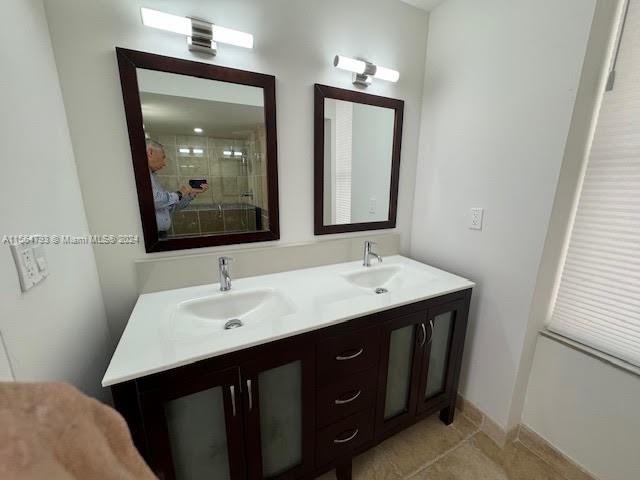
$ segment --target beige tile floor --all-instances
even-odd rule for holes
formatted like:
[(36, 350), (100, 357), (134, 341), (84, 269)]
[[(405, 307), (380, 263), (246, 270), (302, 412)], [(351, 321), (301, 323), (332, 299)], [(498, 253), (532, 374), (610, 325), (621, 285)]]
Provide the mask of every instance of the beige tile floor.
[[(458, 412), (453, 425), (446, 426), (440, 422), (437, 414), (394, 436), (355, 459), (353, 466), (353, 480), (555, 480), (569, 480), (518, 441), (511, 444), (504, 449), (499, 448), (466, 417)], [(320, 477), (320, 480), (332, 480), (336, 477), (332, 471)]]

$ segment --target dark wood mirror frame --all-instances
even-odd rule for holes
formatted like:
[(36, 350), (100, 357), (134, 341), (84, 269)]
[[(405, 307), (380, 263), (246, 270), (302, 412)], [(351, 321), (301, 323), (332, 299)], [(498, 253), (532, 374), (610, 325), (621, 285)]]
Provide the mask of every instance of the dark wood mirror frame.
[[(327, 86), (315, 83), (314, 96), (315, 107), (314, 116), (314, 234), (319, 235), (394, 228), (396, 224), (402, 133), (404, 105), (404, 100), (395, 99)], [(324, 202), (324, 131), (325, 97), (350, 102), (388, 108), (395, 110), (391, 170), (389, 209), (389, 218), (384, 221), (344, 224), (325, 225), (323, 212)]]
[[(126, 49), (116, 48), (124, 104), (143, 230), (146, 252), (153, 252), (276, 240), (280, 239), (279, 228), (276, 111), (275, 86), (275, 76), (246, 71)], [(138, 68), (153, 70), (262, 88), (264, 93), (264, 103), (267, 152), (267, 170), (269, 231), (221, 234), (160, 240), (158, 234), (152, 190), (147, 158), (141, 106), (136, 69)]]

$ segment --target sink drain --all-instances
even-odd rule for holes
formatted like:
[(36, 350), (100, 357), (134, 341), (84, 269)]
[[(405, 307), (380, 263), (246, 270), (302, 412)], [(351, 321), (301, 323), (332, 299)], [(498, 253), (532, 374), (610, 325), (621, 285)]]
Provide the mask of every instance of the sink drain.
[(376, 294), (381, 294), (388, 293), (388, 290), (385, 288), (376, 288), (375, 291)]
[(238, 328), (242, 326), (243, 326), (243, 324), (241, 320), (237, 319), (234, 319), (227, 321), (224, 326), (224, 329), (227, 330)]

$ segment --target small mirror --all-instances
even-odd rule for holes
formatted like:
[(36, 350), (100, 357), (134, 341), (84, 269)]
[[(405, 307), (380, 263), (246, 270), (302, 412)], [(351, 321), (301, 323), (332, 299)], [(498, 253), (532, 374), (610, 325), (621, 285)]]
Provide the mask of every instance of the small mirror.
[(320, 85), (315, 85), (315, 234), (324, 234), (388, 228), (395, 228), (403, 109), (403, 101)]
[[(278, 239), (278, 227), (274, 84), (274, 77), (199, 63), (118, 49), (130, 137), (147, 251), (167, 250)], [(129, 80), (133, 74), (135, 85)]]

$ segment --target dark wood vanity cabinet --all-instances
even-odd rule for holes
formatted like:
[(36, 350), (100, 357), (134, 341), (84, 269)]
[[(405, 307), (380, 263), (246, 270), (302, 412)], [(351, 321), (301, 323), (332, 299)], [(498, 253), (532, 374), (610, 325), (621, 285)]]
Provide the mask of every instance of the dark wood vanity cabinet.
[(388, 437), (438, 410), (442, 421), (449, 424), (453, 419), (471, 293), (470, 289), (380, 312), (337, 325), (199, 362), (113, 386), (115, 405), (128, 421), (136, 444), (151, 467), (161, 479), (189, 480), (194, 479), (311, 479), (335, 467), (340, 479), (350, 478), (351, 459)]

